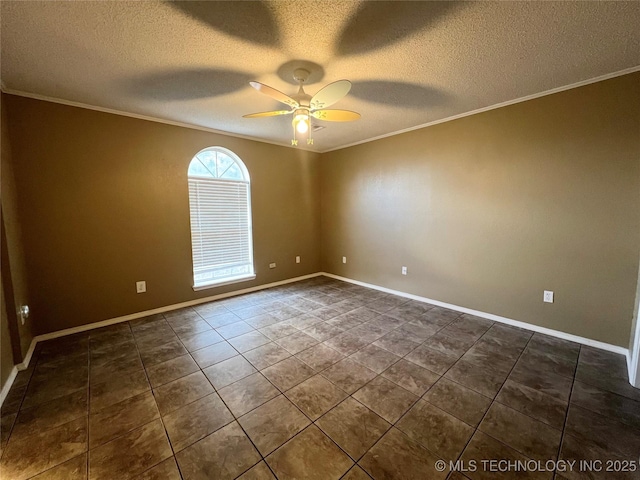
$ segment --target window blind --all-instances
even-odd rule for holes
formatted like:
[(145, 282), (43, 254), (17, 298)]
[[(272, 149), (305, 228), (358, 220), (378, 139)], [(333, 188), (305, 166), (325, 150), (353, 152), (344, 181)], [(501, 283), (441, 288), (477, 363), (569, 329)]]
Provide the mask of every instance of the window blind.
[(249, 186), (247, 182), (190, 177), (188, 181), (192, 240), (192, 250), (194, 274), (194, 286), (198, 286), (229, 281), (253, 274), (252, 241), (249, 196)]

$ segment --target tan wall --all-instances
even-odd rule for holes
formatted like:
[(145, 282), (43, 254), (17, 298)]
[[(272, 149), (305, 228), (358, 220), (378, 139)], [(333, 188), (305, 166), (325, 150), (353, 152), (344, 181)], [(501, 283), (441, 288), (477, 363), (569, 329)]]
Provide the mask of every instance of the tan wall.
[[(24, 237), (32, 309), (37, 319), (37, 333), (44, 333), (319, 271), (319, 190), (317, 186), (317, 155), (252, 141), (8, 95), (11, 141)], [(257, 278), (253, 281), (196, 292), (192, 290), (192, 270), (188, 202), (187, 167), (194, 154), (205, 147), (218, 145), (232, 150), (245, 162), (251, 175), (255, 263)], [(147, 280), (147, 294), (136, 294), (134, 283), (139, 280)], [(302, 255), (302, 264), (294, 264), (295, 255)], [(269, 270), (269, 262), (277, 262), (277, 269)]]
[[(638, 272), (640, 232), (640, 72), (323, 155), (321, 161), (322, 266), (325, 271), (378, 285), (618, 345), (628, 347)], [(544, 304), (542, 300), (543, 290), (555, 290), (555, 304)], [(408, 266), (408, 276), (401, 276), (402, 265)], [(341, 264), (341, 256), (348, 256), (348, 264)]]
[[(4, 286), (10, 293), (13, 298), (5, 300), (7, 306), (16, 307), (24, 305), (30, 305), (30, 297), (28, 287), (21, 221), (18, 210), (18, 202), (12, 158), (12, 150), (9, 137), (9, 119), (7, 114), (6, 95), (2, 94), (0, 99), (1, 121), (0, 155), (1, 159), (0, 169), (1, 173), (0, 189), (1, 193), (2, 217), (6, 236), (6, 244), (3, 248), (3, 257), (2, 272), (6, 282)], [(24, 326), (18, 321), (13, 307), (8, 313), (9, 328), (15, 336), (15, 341), (20, 344), (17, 349), (17, 360), (22, 361), (27, 353), (33, 337), (33, 318), (26, 319)]]

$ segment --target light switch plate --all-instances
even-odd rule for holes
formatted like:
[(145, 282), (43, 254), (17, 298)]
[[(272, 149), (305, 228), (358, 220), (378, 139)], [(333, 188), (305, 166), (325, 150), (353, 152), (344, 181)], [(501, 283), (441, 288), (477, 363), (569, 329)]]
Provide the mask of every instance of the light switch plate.
[(136, 292), (139, 293), (145, 293), (146, 291), (146, 281), (137, 281), (136, 284)]

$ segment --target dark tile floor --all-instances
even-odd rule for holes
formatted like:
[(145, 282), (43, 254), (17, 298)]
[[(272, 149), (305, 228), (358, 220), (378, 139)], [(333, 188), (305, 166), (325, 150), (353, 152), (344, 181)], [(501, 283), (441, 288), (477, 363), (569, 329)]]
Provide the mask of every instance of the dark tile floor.
[[(30, 369), (19, 374), (1, 410), (1, 479), (274, 479), (373, 479), (598, 478), (640, 478), (637, 472), (487, 471), (480, 460), (617, 460), (638, 462), (640, 454), (640, 392), (627, 383), (625, 357), (319, 276), (310, 280), (116, 325), (39, 344)], [(475, 471), (461, 473), (438, 472), (434, 464), (439, 460), (477, 462)]]

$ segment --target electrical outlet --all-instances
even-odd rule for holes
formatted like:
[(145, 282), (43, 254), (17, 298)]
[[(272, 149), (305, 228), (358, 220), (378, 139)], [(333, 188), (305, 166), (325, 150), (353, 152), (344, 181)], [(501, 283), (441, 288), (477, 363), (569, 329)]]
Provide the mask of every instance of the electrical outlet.
[(146, 291), (146, 281), (137, 281), (136, 284), (136, 291), (138, 294), (141, 293), (145, 293)]
[(402, 275), (407, 275), (407, 268), (406, 266), (402, 266), (402, 267), (401, 271)]
[(549, 303), (553, 303), (554, 301), (554, 292), (552, 291), (544, 291), (543, 300), (544, 302)]
[(269, 266), (270, 269), (272, 269), (276, 268), (276, 263), (274, 262), (275, 263), (270, 263)]
[(301, 264), (301, 260), (300, 256), (296, 256), (295, 259), (295, 263), (299, 264), (300, 262)]
[(344, 256), (342, 258), (342, 263), (345, 264), (347, 263), (347, 258), (348, 257)]

